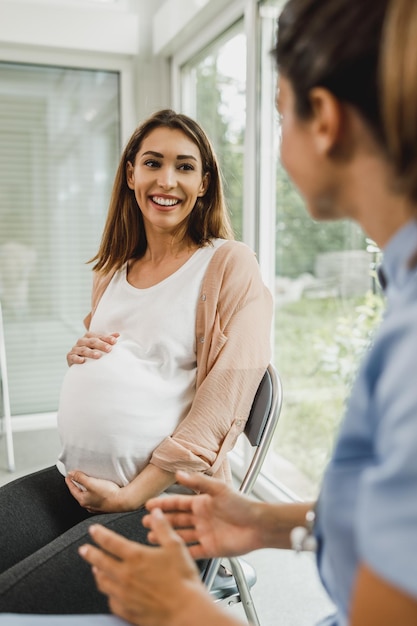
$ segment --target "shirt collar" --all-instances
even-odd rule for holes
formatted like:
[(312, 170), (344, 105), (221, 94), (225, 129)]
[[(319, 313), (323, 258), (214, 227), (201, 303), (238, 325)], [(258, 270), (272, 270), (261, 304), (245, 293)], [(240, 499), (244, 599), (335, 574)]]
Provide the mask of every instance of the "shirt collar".
[(412, 219), (396, 233), (389, 241), (383, 251), (383, 261), (379, 272), (381, 285), (384, 290), (386, 285), (399, 287), (403, 285), (409, 275), (410, 269), (408, 265), (408, 261), (415, 252), (417, 247), (417, 220)]

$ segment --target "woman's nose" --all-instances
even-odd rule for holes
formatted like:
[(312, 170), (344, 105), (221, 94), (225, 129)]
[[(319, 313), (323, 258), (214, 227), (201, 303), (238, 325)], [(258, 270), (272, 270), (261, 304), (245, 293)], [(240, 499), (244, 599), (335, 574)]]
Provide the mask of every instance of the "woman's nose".
[(171, 189), (175, 187), (177, 183), (176, 180), (176, 173), (174, 168), (167, 167), (159, 169), (158, 183), (161, 188), (166, 189)]

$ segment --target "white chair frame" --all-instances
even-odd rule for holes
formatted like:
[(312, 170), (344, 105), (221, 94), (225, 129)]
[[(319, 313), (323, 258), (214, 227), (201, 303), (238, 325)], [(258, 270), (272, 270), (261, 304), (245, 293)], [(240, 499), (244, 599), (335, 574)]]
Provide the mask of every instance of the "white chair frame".
[[(270, 363), (256, 393), (244, 433), (254, 448), (254, 453), (238, 490), (242, 493), (249, 495), (252, 491), (271, 443), (281, 412), (283, 394), (281, 380), (274, 367)], [(217, 576), (222, 562), (221, 557), (210, 560), (201, 578), (214, 597), (216, 601), (230, 605), (241, 601), (249, 623), (255, 626), (261, 626), (258, 618), (245, 571), (248, 567), (240, 558), (229, 558), (230, 569), (236, 584), (234, 589), (228, 585), (223, 590), (221, 584), (221, 577)]]
[(15, 462), (12, 430), (11, 413), (9, 390), (7, 367), (6, 354), (3, 319), (1, 303), (0, 301), (0, 379), (2, 388), (3, 408), (2, 424), (6, 435), (7, 456), (8, 470), (12, 473), (15, 469)]

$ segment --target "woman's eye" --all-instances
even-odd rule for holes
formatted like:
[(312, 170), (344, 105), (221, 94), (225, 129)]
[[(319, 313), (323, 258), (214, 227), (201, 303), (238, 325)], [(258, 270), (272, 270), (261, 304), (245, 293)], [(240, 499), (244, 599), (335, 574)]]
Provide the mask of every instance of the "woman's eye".
[(151, 168), (155, 168), (160, 167), (160, 163), (158, 161), (151, 159), (144, 161), (144, 165)]
[(194, 166), (192, 164), (186, 163), (184, 163), (180, 165), (178, 169), (187, 171), (194, 170)]

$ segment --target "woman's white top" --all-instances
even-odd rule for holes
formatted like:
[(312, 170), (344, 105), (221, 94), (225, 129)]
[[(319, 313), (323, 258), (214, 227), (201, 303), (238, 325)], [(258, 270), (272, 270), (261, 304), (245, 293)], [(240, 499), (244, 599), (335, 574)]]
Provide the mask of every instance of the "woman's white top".
[(189, 411), (195, 392), (196, 365), (195, 324), (197, 303), (202, 280), (212, 256), (225, 240), (215, 240), (213, 246), (199, 248), (179, 270), (156, 285), (145, 289), (138, 289), (127, 283), (126, 266), (116, 272), (103, 295), (91, 321), (90, 332), (107, 334), (119, 331), (120, 336), (110, 353), (103, 353), (100, 359), (88, 359), (82, 364), (72, 365), (67, 372), (63, 382), (58, 413), (58, 427), (62, 448), (57, 465), (62, 474), (78, 469), (91, 476), (111, 480), (122, 486), (128, 484), (146, 465), (154, 448), (166, 437), (172, 434), (176, 427)]

